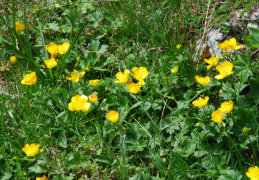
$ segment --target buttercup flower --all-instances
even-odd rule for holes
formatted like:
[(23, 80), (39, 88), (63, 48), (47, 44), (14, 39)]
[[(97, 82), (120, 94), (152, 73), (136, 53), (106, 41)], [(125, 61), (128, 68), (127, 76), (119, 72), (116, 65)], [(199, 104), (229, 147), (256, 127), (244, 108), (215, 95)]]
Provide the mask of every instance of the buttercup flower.
[(89, 80), (89, 84), (93, 86), (97, 85), (101, 80), (100, 79), (96, 79), (94, 80)]
[(248, 127), (244, 127), (242, 130), (242, 132), (247, 133), (250, 129)]
[(209, 64), (207, 67), (207, 69), (210, 69), (212, 66), (217, 65), (217, 64), (219, 60), (219, 54), (217, 54), (216, 57), (212, 57), (208, 59), (205, 58), (204, 61)]
[(238, 44), (235, 38), (231, 38), (228, 40), (226, 40), (222, 43), (217, 45), (219, 49), (222, 49), (226, 51), (233, 50), (234, 50), (234, 51), (239, 49), (243, 47), (243, 45), (238, 45)]
[(42, 177), (37, 177), (36, 180), (48, 180), (48, 179), (45, 175)]
[(71, 101), (68, 106), (70, 111), (79, 111), (77, 112), (81, 111), (84, 112), (89, 110), (91, 104), (90, 103), (89, 101), (88, 103), (88, 97), (84, 95), (76, 95), (72, 97), (71, 100)]
[(32, 72), (30, 73), (25, 75), (22, 80), (21, 83), (21, 84), (25, 84), (30, 86), (31, 85), (35, 83), (36, 83), (37, 79), (36, 74), (36, 72)]
[(69, 48), (70, 46), (71, 45), (67, 42), (62, 43), (64, 44), (58, 46), (58, 53), (61, 55), (65, 54)]
[(52, 54), (53, 57), (55, 57), (59, 51), (58, 45), (52, 42), (50, 42), (50, 45), (46, 45), (45, 47), (47, 51), (51, 54)]
[(215, 79), (223, 79), (234, 72), (232, 71), (233, 67), (233, 64), (231, 62), (227, 61), (226, 61), (221, 64), (223, 65), (217, 65), (216, 68), (219, 72), (219, 74), (215, 76)]
[(223, 93), (223, 90), (221, 88), (219, 91), (219, 94)]
[(222, 118), (223, 120), (224, 113), (222, 113), (218, 110), (217, 110), (213, 112), (212, 115), (212, 119), (210, 119), (216, 123), (223, 123)]
[(124, 83), (125, 85), (130, 83), (131, 81), (128, 80), (130, 76), (130, 72), (127, 68), (125, 71), (124, 69), (124, 73), (120, 72), (119, 71), (116, 75), (116, 78), (119, 79), (114, 82), (116, 83)]
[(143, 80), (147, 77), (148, 73), (147, 68), (143, 67), (139, 67), (138, 69), (138, 67), (134, 67), (132, 70), (131, 75), (137, 80), (139, 80), (137, 81)]
[(13, 64), (17, 62), (17, 60), (15, 56), (11, 56), (10, 59), (10, 60)]
[(20, 33), (21, 32), (25, 30), (25, 25), (20, 23), (21, 22), (15, 22), (15, 30)]
[(200, 97), (199, 98), (198, 100), (192, 102), (193, 105), (197, 107), (202, 107), (206, 105), (207, 105), (207, 103), (209, 99), (209, 98), (207, 95), (204, 99)]
[(69, 80), (73, 82), (78, 82), (80, 79), (81, 78), (84, 76), (85, 72), (78, 72), (78, 71), (74, 69), (70, 76), (71, 77), (67, 77), (67, 80)]
[(27, 157), (33, 156), (34, 157), (37, 153), (39, 149), (40, 144), (39, 146), (39, 144), (33, 144), (35, 143), (31, 144), (26, 144), (22, 149), (22, 151), (26, 153)]
[(171, 69), (171, 73), (177, 73), (178, 71), (179, 66), (177, 66), (179, 65), (175, 66)]
[(202, 85), (206, 85), (209, 84), (210, 80), (210, 77), (206, 76), (207, 77), (200, 77), (197, 75), (196, 74), (195, 78), (198, 83)]
[[(45, 65), (46, 63), (47, 68), (51, 69), (52, 68), (56, 66), (57, 64), (57, 60), (56, 62), (55, 58), (51, 58), (48, 60), (44, 60)], [(44, 68), (46, 67), (44, 66), (43, 66)]]
[(259, 169), (256, 165), (255, 167), (251, 167), (248, 169), (248, 173), (247, 171), (246, 174), (248, 177), (249, 178), (251, 179), (249, 180), (259, 180)]
[(119, 119), (119, 113), (113, 110), (109, 112), (106, 116), (108, 120), (114, 123), (118, 121)]
[(230, 113), (233, 109), (233, 103), (230, 99), (228, 102), (223, 102), (220, 106), (220, 108), (218, 108), (219, 111), (223, 113)]
[(176, 48), (179, 49), (183, 46), (181, 44), (177, 44)]
[(135, 83), (131, 83), (128, 87), (129, 92), (133, 94), (137, 94), (140, 90), (140, 86), (139, 85)]
[(95, 102), (99, 99), (98, 98), (96, 95), (92, 94), (89, 96), (89, 101), (91, 102)]

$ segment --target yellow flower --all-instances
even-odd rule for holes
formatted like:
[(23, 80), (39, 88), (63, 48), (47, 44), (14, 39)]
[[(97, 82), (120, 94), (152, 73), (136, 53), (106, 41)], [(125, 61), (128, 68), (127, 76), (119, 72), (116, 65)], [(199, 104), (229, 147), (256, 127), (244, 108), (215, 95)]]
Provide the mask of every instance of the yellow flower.
[(223, 123), (222, 118), (223, 120), (224, 113), (222, 113), (218, 110), (217, 110), (213, 112), (212, 115), (212, 119), (210, 119), (216, 123)]
[(242, 132), (247, 133), (250, 129), (248, 127), (244, 127), (242, 131)]
[(119, 79), (114, 82), (116, 83), (122, 83), (127, 84), (131, 81), (128, 81), (128, 80), (130, 76), (130, 72), (127, 68), (125, 71), (124, 69), (124, 73), (120, 72), (119, 71), (116, 75), (116, 78)]
[(259, 169), (256, 165), (255, 167), (251, 167), (248, 169), (248, 173), (247, 171), (246, 174), (248, 177), (249, 178), (251, 179), (249, 180), (259, 180)]
[(48, 60), (44, 60), (45, 65), (46, 63), (47, 68), (51, 69), (52, 68), (56, 66), (57, 64), (57, 60), (56, 62), (55, 58), (51, 58)]
[(179, 66), (177, 66), (179, 65), (175, 66), (171, 69), (171, 73), (177, 73), (178, 71)]
[(85, 72), (78, 72), (78, 71), (74, 69), (70, 76), (71, 77), (67, 77), (67, 80), (69, 80), (73, 82), (78, 82), (80, 79), (81, 78), (84, 76)]
[(223, 102), (220, 106), (220, 108), (218, 108), (219, 111), (223, 113), (230, 113), (233, 109), (233, 103), (230, 99), (228, 102)]
[(22, 149), (22, 151), (26, 153), (27, 157), (34, 156), (36, 155), (39, 149), (40, 144), (39, 146), (39, 144), (33, 144), (35, 143), (31, 144), (26, 144)]
[(17, 60), (15, 56), (11, 56), (10, 59), (10, 60), (13, 64), (17, 62)]
[(200, 97), (199, 98), (198, 100), (192, 102), (193, 105), (197, 107), (202, 107), (206, 105), (207, 105), (207, 103), (209, 99), (209, 98), (207, 95), (204, 99)]
[(219, 54), (217, 54), (216, 57), (212, 57), (208, 59), (205, 58), (204, 61), (209, 64), (207, 67), (207, 69), (210, 69), (212, 66), (217, 65), (217, 64), (219, 60)]
[(15, 22), (15, 30), (20, 33), (20, 32), (25, 30), (25, 25), (20, 23), (21, 22)]
[(140, 86), (139, 85), (135, 83), (131, 83), (128, 87), (129, 92), (133, 94), (137, 94), (140, 90)]
[(134, 67), (132, 70), (131, 74), (135, 79), (139, 81), (142, 80), (143, 80), (147, 77), (148, 73), (147, 69), (145, 67), (141, 67), (137, 68), (139, 67)]
[(93, 86), (97, 85), (101, 80), (100, 79), (96, 79), (94, 80), (89, 80), (89, 84)]
[(42, 177), (37, 177), (36, 180), (48, 180), (48, 179), (45, 175)]
[(0, 71), (2, 72), (6, 71), (10, 71), (9, 64), (9, 60), (5, 66), (1, 61)]
[(219, 94), (223, 93), (223, 90), (221, 88), (219, 91)]
[(32, 72), (30, 73), (25, 75), (22, 80), (21, 83), (21, 84), (25, 84), (30, 86), (31, 85), (35, 83), (36, 83), (37, 79), (36, 74), (36, 72)]
[(48, 52), (54, 56), (56, 56), (59, 51), (58, 45), (52, 42), (50, 42), (50, 45), (46, 45), (46, 47), (45, 47)]
[(113, 110), (109, 112), (106, 116), (108, 120), (114, 123), (118, 121), (119, 119), (119, 113)]
[(58, 53), (61, 55), (65, 54), (69, 48), (70, 46), (71, 45), (67, 42), (62, 43), (64, 44), (58, 46)]
[(200, 77), (197, 75), (196, 74), (195, 78), (198, 83), (202, 85), (206, 85), (209, 84), (210, 80), (210, 77), (206, 76), (207, 77)]
[(88, 73), (90, 70), (90, 68), (88, 67), (85, 69)]
[(98, 99), (97, 95), (91, 94), (89, 97), (89, 101), (92, 102), (96, 102)]
[(238, 45), (238, 44), (235, 38), (231, 38), (228, 40), (226, 40), (222, 43), (217, 45), (219, 49), (224, 49), (222, 50), (228, 51), (233, 49), (234, 51), (239, 49), (243, 47), (243, 45)]
[(70, 112), (71, 111), (79, 111), (77, 112), (81, 111), (84, 112), (89, 110), (91, 104), (90, 103), (89, 101), (88, 103), (88, 97), (84, 95), (76, 95), (71, 98), (71, 102), (68, 104)]
[(176, 48), (179, 49), (183, 46), (181, 44), (177, 44)]
[(215, 79), (223, 79), (234, 72), (232, 71), (233, 67), (233, 64), (231, 62), (227, 61), (226, 61), (221, 64), (223, 65), (220, 65), (216, 66), (216, 68), (219, 72), (219, 74), (215, 76)]

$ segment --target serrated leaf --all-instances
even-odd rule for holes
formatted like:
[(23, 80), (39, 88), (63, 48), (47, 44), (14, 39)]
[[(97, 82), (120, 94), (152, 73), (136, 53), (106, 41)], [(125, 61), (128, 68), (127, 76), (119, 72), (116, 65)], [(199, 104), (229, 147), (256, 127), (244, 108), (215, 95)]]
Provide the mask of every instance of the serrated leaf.
[(42, 169), (40, 165), (39, 164), (35, 164), (34, 166), (28, 168), (30, 172), (39, 173), (43, 172), (42, 171)]
[(91, 43), (88, 44), (88, 47), (90, 51), (98, 51), (100, 43), (99, 40), (92, 40)]

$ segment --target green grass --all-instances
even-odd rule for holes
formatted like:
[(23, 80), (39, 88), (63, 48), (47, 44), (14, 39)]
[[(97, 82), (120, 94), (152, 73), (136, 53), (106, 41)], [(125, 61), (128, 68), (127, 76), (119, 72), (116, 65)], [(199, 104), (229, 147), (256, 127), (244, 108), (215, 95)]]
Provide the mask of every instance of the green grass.
[[(149, 0), (93, 1), (89, 0), (73, 1), (10, 1), (1, 0), (0, 31), (1, 63), (7, 64), (11, 56), (16, 55), (18, 63), (9, 65), (10, 71), (0, 71), (0, 129), (0, 179), (33, 179), (45, 175), (50, 179), (185, 179), (248, 179), (246, 175), (247, 169), (258, 165), (258, 81), (258, 49), (257, 31), (242, 40), (241, 44), (246, 43), (247, 47), (227, 55), (218, 64), (228, 60), (234, 64), (234, 73), (219, 81), (214, 78), (218, 73), (214, 66), (208, 71), (204, 60), (194, 61), (196, 40), (203, 33), (205, 21), (212, 17), (211, 26), (220, 27), (228, 20), (232, 10), (245, 8), (248, 12), (256, 2), (248, 1), (226, 1), (213, 11), (213, 5), (218, 1), (193, 1)], [(146, 67), (149, 73), (145, 80), (145, 84), (137, 94), (132, 94), (127, 90), (128, 85), (115, 83), (117, 73), (128, 69), (132, 72), (133, 67)], [(64, 41), (70, 43), (70, 47), (64, 55), (57, 55), (58, 65), (52, 69), (43, 68), (44, 60), (51, 58), (45, 47), (51, 42), (61, 45)], [(74, 95), (98, 95), (98, 101), (91, 104), (90, 109), (85, 112), (69, 111), (69, 104)], [(211, 115), (224, 102), (229, 100), (234, 101), (234, 109), (223, 117), (224, 124), (211, 121)], [(40, 149), (34, 157), (27, 157), (22, 150), (25, 144), (40, 144)], [(21, 84), (22, 77), (34, 71), (36, 72), (37, 82), (30, 86)], [(67, 80), (74, 68), (80, 72), (85, 71), (85, 75), (77, 83)], [(209, 96), (209, 104), (200, 108), (193, 106), (192, 102), (200, 97)], [(195, 81), (195, 75), (211, 77), (210, 84), (203, 86)], [(105, 116), (112, 110), (119, 112), (119, 120), (115, 123), (110, 122)], [(15, 32), (15, 21), (25, 24), (25, 30), (21, 33)], [(91, 86), (88, 80), (102, 79), (97, 86)], [(178, 64), (179, 68), (178, 73), (171, 73), (171, 69)], [(248, 127), (249, 131), (243, 133), (243, 127)], [(129, 80), (138, 83), (132, 75)], [(176, 48), (177, 44), (183, 45), (180, 49)], [(206, 10), (209, 6), (209, 10), (206, 20)], [(224, 91), (220, 95), (219, 90)], [(84, 70), (90, 68), (89, 72)]]

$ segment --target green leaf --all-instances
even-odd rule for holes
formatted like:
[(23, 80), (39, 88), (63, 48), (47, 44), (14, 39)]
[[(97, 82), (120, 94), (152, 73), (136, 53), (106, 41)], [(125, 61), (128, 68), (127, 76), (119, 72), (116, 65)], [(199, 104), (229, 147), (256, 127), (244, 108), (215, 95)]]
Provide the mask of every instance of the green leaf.
[(59, 31), (60, 29), (58, 23), (47, 23), (47, 27), (46, 25), (45, 29), (50, 29), (54, 31)]
[(257, 82), (251, 86), (251, 90), (249, 94), (251, 98), (252, 98), (255, 103), (259, 100), (259, 93), (258, 88), (259, 90), (259, 82)]
[(91, 43), (88, 44), (88, 47), (90, 51), (96, 51), (97, 52), (99, 48), (100, 43), (99, 40), (92, 40)]
[(112, 164), (113, 160), (112, 159), (107, 156), (109, 155), (103, 155), (91, 154), (91, 158), (95, 161), (108, 164)]
[(35, 164), (34, 166), (28, 168), (30, 172), (39, 173), (43, 172), (42, 171), (42, 169), (40, 165), (39, 164)]
[(67, 148), (67, 140), (65, 134), (64, 133), (60, 136), (59, 137), (57, 140), (57, 142), (60, 147)]

